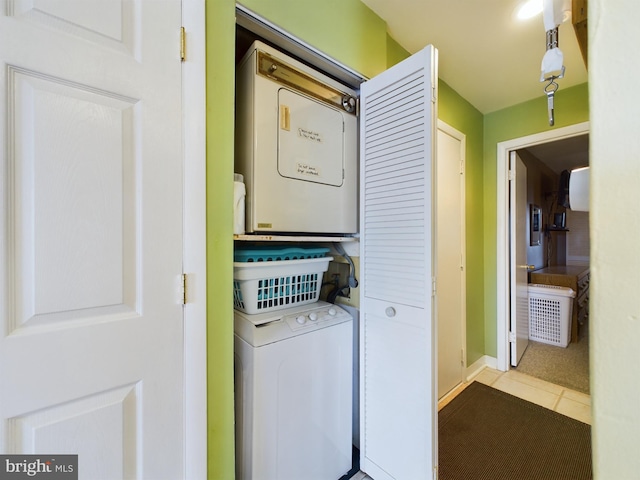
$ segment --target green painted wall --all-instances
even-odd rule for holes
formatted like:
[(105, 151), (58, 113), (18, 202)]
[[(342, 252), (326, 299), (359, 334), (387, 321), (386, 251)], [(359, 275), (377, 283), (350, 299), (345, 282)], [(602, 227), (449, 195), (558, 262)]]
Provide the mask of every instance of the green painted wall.
[(387, 68), (392, 66), (409, 57), (410, 55), (397, 41), (387, 34), (386, 36), (387, 54), (387, 63), (386, 61)]
[(386, 23), (361, 2), (357, 0), (243, 0), (238, 2), (271, 22), (344, 64), (369, 78), (386, 69)]
[(466, 312), (467, 366), (473, 363), (485, 354), (485, 331), (483, 273), (484, 269), (483, 218), (483, 193), (484, 189), (483, 148), (483, 116), (480, 112), (442, 80), (439, 80), (439, 119), (443, 121), (466, 135), (465, 170), (465, 201), (466, 217), (465, 221), (466, 241)]
[(547, 100), (542, 91), (539, 98), (485, 115), (484, 120), (484, 262), (485, 326), (485, 354), (493, 357), (497, 356), (497, 327), (496, 323), (497, 303), (496, 295), (497, 255), (496, 249), (497, 241), (497, 180), (496, 159), (498, 143), (558, 128), (589, 121), (588, 84), (582, 84), (571, 88), (560, 88), (555, 96), (555, 127), (549, 127), (547, 117)]
[(208, 452), (208, 478), (214, 480), (233, 479), (235, 467), (234, 451), (233, 382), (233, 297), (232, 293), (233, 277), (233, 164), (235, 37), (235, 2), (231, 0), (215, 0), (206, 3), (206, 44), (207, 172), (207, 297), (208, 301), (207, 324)]

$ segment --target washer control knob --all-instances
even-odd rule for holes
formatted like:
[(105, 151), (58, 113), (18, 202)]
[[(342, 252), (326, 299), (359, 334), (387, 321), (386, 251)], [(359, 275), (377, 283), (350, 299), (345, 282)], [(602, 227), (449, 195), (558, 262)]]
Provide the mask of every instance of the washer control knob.
[(333, 307), (330, 307), (328, 311), (329, 315), (334, 316), (337, 314), (337, 310)]
[(309, 319), (314, 322), (318, 320), (318, 314), (315, 312), (311, 312), (309, 315)]
[(301, 325), (305, 324), (306, 322), (306, 317), (303, 315), (298, 315), (300, 316), (296, 317), (296, 322)]

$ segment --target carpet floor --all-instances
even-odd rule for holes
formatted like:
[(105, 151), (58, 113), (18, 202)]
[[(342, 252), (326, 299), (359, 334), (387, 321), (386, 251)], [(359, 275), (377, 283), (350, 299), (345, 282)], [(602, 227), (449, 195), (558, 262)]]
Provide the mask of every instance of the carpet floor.
[(581, 329), (579, 341), (570, 343), (566, 348), (533, 341), (529, 341), (529, 345), (516, 369), (519, 372), (590, 395), (589, 382), (589, 342), (588, 327), (586, 323)]
[(439, 479), (444, 480), (592, 480), (591, 447), (591, 429), (588, 425), (474, 381), (439, 412)]

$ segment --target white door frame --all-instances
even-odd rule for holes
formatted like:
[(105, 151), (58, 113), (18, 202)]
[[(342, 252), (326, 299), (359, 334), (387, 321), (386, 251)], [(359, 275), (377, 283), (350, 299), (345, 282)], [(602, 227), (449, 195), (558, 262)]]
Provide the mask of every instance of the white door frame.
[(183, 107), (182, 118), (184, 182), (184, 239), (183, 270), (187, 275), (187, 302), (184, 308), (184, 463), (184, 479), (207, 478), (207, 433), (206, 318), (206, 202), (206, 170), (205, 51), (205, 0), (182, 1), (183, 24), (186, 34), (186, 57), (183, 63), (182, 77)]
[(508, 187), (509, 179), (508, 171), (510, 151), (572, 137), (589, 133), (589, 121), (569, 126), (497, 143), (497, 239), (496, 246), (497, 250), (496, 289), (497, 302), (496, 309), (497, 333), (497, 369), (501, 371), (509, 371), (509, 304), (510, 300), (509, 279), (509, 248), (510, 244)]

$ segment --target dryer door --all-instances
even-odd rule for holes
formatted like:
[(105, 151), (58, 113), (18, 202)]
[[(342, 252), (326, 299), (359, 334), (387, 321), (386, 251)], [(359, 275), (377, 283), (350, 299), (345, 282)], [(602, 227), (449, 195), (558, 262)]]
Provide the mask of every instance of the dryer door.
[(345, 153), (344, 144), (344, 119), (342, 113), (324, 104), (282, 87), (278, 94), (279, 116), (278, 141), (278, 172), (283, 177), (339, 187), (343, 182), (344, 160)]

